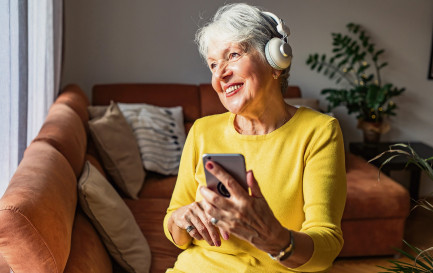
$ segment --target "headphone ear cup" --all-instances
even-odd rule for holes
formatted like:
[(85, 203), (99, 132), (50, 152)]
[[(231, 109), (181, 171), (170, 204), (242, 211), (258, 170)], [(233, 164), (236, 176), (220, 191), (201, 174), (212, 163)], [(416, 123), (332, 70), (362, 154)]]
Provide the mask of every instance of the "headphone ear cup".
[[(268, 62), (273, 68), (279, 70), (283, 70), (289, 67), (291, 63), (291, 61), (292, 55), (290, 46), (279, 38), (274, 37), (266, 44), (265, 49), (265, 55)], [(283, 56), (282, 50), (285, 50), (283, 51), (287, 56)]]

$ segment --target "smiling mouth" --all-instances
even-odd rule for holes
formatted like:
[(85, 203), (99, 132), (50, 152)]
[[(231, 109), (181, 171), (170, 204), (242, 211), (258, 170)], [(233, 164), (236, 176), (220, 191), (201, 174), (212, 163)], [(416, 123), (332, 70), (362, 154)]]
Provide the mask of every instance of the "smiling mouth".
[(233, 85), (229, 87), (225, 90), (226, 94), (226, 97), (231, 96), (237, 93), (243, 85), (244, 84), (235, 84), (237, 85)]

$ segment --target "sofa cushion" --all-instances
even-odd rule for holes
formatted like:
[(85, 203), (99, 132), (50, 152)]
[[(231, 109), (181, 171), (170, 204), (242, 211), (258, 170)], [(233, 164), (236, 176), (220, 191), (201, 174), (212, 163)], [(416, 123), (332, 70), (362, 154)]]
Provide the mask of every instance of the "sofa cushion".
[(136, 140), (131, 128), (116, 104), (112, 102), (105, 112), (104, 116), (90, 120), (89, 124), (91, 135), (106, 170), (116, 184), (128, 197), (136, 199), (139, 192), (144, 182), (145, 174)]
[(406, 217), (396, 218), (391, 218), (383, 217), (381, 218), (349, 219), (342, 220), (341, 226), (344, 238), (344, 244), (339, 256), (340, 257), (368, 256), (385, 255), (395, 255), (396, 253), (395, 248), (402, 248)]
[(397, 183), (381, 172), (380, 181), (378, 180), (379, 172), (377, 168), (361, 158), (352, 154), (347, 154), (347, 168), (346, 172), (347, 180), (347, 199), (345, 209), (343, 215), (344, 220), (352, 219), (391, 218), (407, 218), (410, 208), (410, 199), (408, 191), (401, 185)]
[(75, 219), (72, 234), (72, 241), (70, 254), (64, 273), (80, 273), (84, 272), (103, 273), (108, 273), (112, 272), (112, 265), (111, 260), (104, 246), (101, 241), (99, 236), (87, 217), (78, 209)]
[(168, 198), (146, 198), (137, 200), (125, 199), (125, 202), (132, 212), (142, 232), (148, 240), (152, 254), (151, 272), (165, 272), (167, 268), (173, 267), (178, 255), (182, 250), (173, 245), (164, 235), (163, 224), (164, 217), (170, 201)]
[(0, 252), (14, 272), (63, 272), (68, 258), (71, 244), (72, 229), (77, 201), (77, 187), (76, 176), (65, 157), (53, 147), (47, 143), (42, 141), (32, 143), (26, 150), (22, 160), (0, 202)]
[(177, 178), (177, 176), (167, 176), (152, 172), (149, 172), (146, 178), (144, 185), (139, 194), (139, 199), (148, 198), (162, 198), (171, 199), (171, 198)]
[(123, 268), (129, 272), (149, 272), (151, 256), (149, 246), (146, 239), (141, 232), (131, 212), (122, 199), (107, 180), (87, 161), (78, 183), (80, 205), (90, 219), (101, 236), (106, 247), (111, 255)]
[(42, 141), (46, 142), (56, 148), (59, 152), (63, 154), (70, 163), (76, 176), (80, 174), (83, 166), (87, 139), (86, 131), (80, 117), (78, 115), (73, 109), (63, 103), (52, 104), (45, 121), (39, 133), (33, 141), (35, 142)]
[(144, 168), (148, 171), (152, 171), (167, 175), (176, 175), (178, 171), (180, 159), (186, 136), (183, 120), (183, 114), (182, 107), (162, 107), (146, 104), (132, 104), (118, 103), (119, 107), (133, 131), (139, 148)]

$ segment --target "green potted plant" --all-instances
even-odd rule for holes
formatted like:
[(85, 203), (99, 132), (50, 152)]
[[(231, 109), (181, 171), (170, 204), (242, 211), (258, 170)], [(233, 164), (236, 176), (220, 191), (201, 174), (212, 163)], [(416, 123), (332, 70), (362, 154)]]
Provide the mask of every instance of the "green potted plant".
[[(391, 260), (390, 262), (392, 265), (388, 267), (379, 266), (383, 269), (388, 270), (383, 272), (413, 273), (420, 272), (433, 272), (433, 257), (429, 252), (433, 251), (433, 247), (423, 250), (413, 246), (407, 242), (403, 241), (414, 254), (398, 249), (401, 254), (412, 260), (412, 263), (402, 262), (404, 261)], [(414, 164), (426, 173), (433, 182), (433, 170), (432, 165), (433, 161), (433, 157), (427, 158), (425, 159), (420, 157), (409, 145), (398, 143), (390, 146), (389, 150), (382, 153), (369, 161), (370, 162), (382, 157), (387, 157), (385, 161), (381, 165), (379, 169), (379, 180), (380, 178), (380, 171), (384, 165), (385, 165), (396, 157), (406, 157), (407, 165)], [(433, 213), (433, 204), (424, 198), (420, 200), (416, 200), (416, 206), (413, 208), (421, 207)]]
[(350, 114), (356, 114), (358, 121), (358, 128), (363, 129), (365, 142), (378, 142), (381, 134), (389, 130), (389, 126), (386, 121), (386, 117), (395, 115), (396, 104), (391, 99), (403, 93), (406, 88), (398, 88), (389, 83), (383, 84), (381, 77), (381, 70), (389, 64), (380, 60), (381, 55), (384, 53), (384, 49), (376, 49), (375, 45), (359, 24), (349, 23), (347, 27), (349, 34), (332, 33), (333, 41), (333, 48), (331, 58), (324, 54), (318, 55), (318, 53), (310, 54), (306, 62), (311, 69), (323, 74), (333, 80), (338, 84), (345, 85), (343, 89), (328, 88), (321, 91), (329, 103), (328, 109), (329, 111), (338, 106), (345, 106)]

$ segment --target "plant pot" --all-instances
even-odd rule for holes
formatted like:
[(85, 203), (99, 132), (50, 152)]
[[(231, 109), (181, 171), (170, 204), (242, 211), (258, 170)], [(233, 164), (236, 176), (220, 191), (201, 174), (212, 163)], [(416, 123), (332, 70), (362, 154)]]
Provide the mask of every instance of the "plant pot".
[(374, 130), (363, 129), (363, 139), (364, 143), (379, 143), (380, 141), (381, 133)]
[(380, 142), (381, 135), (389, 131), (389, 124), (385, 122), (371, 122), (362, 120), (358, 120), (358, 128), (362, 130), (363, 132), (363, 139), (364, 143), (376, 143)]

